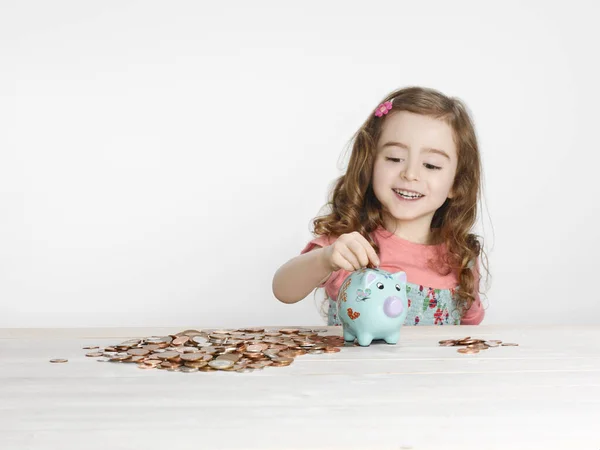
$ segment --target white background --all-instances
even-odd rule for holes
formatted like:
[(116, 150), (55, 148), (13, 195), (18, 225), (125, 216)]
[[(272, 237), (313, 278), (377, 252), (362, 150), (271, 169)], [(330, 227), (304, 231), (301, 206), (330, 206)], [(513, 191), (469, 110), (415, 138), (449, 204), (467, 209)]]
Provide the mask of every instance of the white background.
[(0, 327), (167, 326), (228, 327), (323, 324), (318, 309), (322, 292), (293, 305), (280, 304), (271, 293), (272, 276), (279, 266), (299, 253), (311, 236), (309, 224), (326, 202), (328, 190), (345, 165), (348, 140), (383, 96), (394, 89), (411, 85), (428, 86), (464, 100), (473, 114), (484, 165), (484, 201), (477, 232), (483, 235), (493, 277), (487, 282), (485, 324), (599, 323), (600, 302), (594, 291), (598, 265), (598, 122), (599, 88), (597, 6), (591, 2), (501, 2), (323, 1), (273, 2), (39, 1), (0, 2)]

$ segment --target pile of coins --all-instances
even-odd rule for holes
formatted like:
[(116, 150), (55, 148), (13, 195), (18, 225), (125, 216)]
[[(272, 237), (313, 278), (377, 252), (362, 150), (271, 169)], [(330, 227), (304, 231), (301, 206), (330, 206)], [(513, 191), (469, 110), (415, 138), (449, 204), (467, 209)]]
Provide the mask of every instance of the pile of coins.
[(199, 331), (195, 330), (186, 330), (173, 335), (148, 337), (128, 340), (117, 345), (109, 346), (102, 349), (94, 346), (84, 347), (84, 349), (93, 351), (86, 354), (87, 357), (102, 357), (101, 362), (136, 363), (140, 369), (161, 369), (180, 372), (197, 372), (224, 371), (249, 372), (267, 367), (279, 367), (288, 366), (293, 362), (295, 357), (308, 354), (337, 353), (344, 344), (342, 336), (322, 336), (317, 333), (328, 330), (295, 329), (289, 328), (274, 330), (267, 330), (259, 328), (244, 329)]
[(519, 346), (515, 343), (504, 343), (500, 340), (488, 340), (474, 339), (469, 336), (462, 339), (452, 340), (453, 339), (439, 341), (440, 346), (465, 346), (456, 350), (460, 353), (467, 354), (472, 354), (477, 353), (481, 350), (485, 350), (491, 347), (508, 346)]

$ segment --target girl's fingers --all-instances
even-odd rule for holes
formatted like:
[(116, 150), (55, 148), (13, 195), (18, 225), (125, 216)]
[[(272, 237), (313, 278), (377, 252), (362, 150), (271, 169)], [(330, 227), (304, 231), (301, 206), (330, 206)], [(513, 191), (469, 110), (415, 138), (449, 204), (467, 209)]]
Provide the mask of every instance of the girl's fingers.
[(359, 233), (358, 234), (358, 241), (360, 241), (365, 251), (369, 261), (373, 264), (373, 265), (378, 267), (380, 265), (380, 261), (378, 256), (376, 252), (369, 242)]
[(342, 262), (341, 260), (339, 266), (345, 265), (345, 270), (350, 271), (358, 270), (361, 266), (360, 263), (351, 249), (345, 246), (339, 249), (340, 260), (341, 258)]
[(360, 264), (360, 268), (368, 266), (369, 262), (369, 258), (366, 250), (364, 246), (362, 241), (358, 240), (354, 240), (347, 245), (353, 253)]

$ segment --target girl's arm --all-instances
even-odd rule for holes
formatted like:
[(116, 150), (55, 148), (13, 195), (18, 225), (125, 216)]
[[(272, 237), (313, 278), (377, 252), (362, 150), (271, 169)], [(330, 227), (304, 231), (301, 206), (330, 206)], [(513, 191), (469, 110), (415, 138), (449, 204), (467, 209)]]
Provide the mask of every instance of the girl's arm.
[(328, 265), (323, 247), (317, 247), (312, 250), (293, 258), (278, 269), (273, 278), (272, 287), (273, 293), (278, 300), (288, 304), (298, 302), (304, 298), (331, 275), (332, 271)]

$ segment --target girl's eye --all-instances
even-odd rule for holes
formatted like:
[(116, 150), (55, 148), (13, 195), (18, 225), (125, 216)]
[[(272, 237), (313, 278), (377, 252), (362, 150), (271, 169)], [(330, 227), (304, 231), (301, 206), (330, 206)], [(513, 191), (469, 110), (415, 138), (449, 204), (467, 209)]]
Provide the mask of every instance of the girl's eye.
[(441, 167), (432, 165), (433, 164), (427, 164), (426, 162), (425, 166), (429, 169), (434, 170), (441, 170)]
[[(441, 167), (426, 163), (423, 165), (427, 168), (431, 170), (440, 170), (443, 168)], [(386, 157), (386, 160), (394, 162), (399, 162), (403, 159), (399, 158)]]

